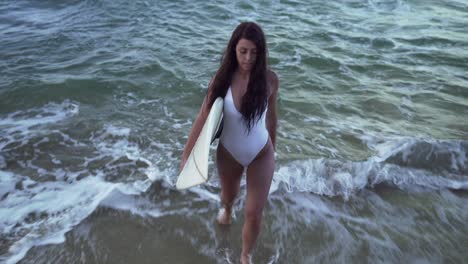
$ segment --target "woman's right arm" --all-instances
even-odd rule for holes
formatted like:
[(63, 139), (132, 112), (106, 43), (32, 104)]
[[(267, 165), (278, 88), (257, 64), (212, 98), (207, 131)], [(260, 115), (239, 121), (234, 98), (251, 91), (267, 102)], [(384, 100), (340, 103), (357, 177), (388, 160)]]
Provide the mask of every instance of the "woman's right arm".
[(194, 122), (190, 133), (188, 138), (182, 155), (181, 162), (179, 170), (180, 171), (182, 170), (189, 156), (204, 125), (211, 108), (209, 105), (209, 100), (211, 96), (212, 90), (212, 86), (214, 78), (209, 83), (207, 95), (205, 97), (199, 112)]
[(197, 139), (204, 125), (210, 110), (208, 103), (209, 97), (205, 96), (203, 103), (197, 116), (193, 124), (191, 131), (189, 135), (182, 155), (181, 162), (179, 170), (180, 171), (182, 170), (194, 145), (195, 145)]

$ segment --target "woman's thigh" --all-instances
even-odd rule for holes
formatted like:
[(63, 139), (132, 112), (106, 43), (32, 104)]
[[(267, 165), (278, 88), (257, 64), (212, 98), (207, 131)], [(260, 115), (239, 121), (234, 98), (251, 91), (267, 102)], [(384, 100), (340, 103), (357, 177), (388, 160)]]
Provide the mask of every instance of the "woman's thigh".
[(220, 142), (217, 149), (216, 161), (221, 184), (222, 191), (226, 192), (227, 191), (231, 193), (233, 192), (237, 193), (239, 188), (241, 179), (244, 169), (244, 167), (238, 163), (224, 147)]
[(274, 149), (270, 139), (267, 144), (259, 157), (258, 157), (248, 166), (247, 171), (247, 187), (246, 210), (246, 214), (255, 214), (259, 216), (264, 208), (268, 195), (271, 183), (273, 177), (275, 164), (274, 155)]

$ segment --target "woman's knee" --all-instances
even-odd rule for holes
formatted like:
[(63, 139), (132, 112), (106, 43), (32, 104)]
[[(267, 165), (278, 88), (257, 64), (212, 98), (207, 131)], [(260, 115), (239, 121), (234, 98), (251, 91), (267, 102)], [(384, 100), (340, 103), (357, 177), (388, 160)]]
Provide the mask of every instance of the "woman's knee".
[(256, 226), (261, 224), (262, 216), (262, 211), (264, 210), (257, 208), (246, 208), (245, 211), (245, 221), (250, 223), (251, 224), (256, 225)]

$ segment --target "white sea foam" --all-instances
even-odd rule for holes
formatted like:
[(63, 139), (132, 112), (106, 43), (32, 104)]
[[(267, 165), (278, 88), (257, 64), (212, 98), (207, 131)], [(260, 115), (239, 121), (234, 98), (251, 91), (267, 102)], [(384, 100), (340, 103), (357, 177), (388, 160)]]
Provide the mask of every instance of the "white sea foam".
[(6, 162), (4, 157), (0, 155), (0, 169), (2, 169), (6, 167)]
[(276, 173), (269, 193), (273, 193), (281, 189), (290, 192), (312, 192), (320, 195), (333, 196), (341, 196), (345, 199), (349, 199), (351, 195), (365, 188), (371, 188), (376, 185), (384, 183), (402, 189), (418, 188), (468, 190), (468, 181), (466, 178), (458, 179), (452, 179), (448, 176), (435, 174), (425, 170), (408, 168), (402, 167), (394, 164), (382, 163), (374, 161), (356, 162), (346, 162), (334, 160), (319, 159), (315, 160), (295, 161), (279, 168)]
[(46, 132), (39, 129), (33, 129), (33, 127), (57, 123), (76, 115), (79, 113), (79, 104), (70, 100), (66, 100), (59, 104), (55, 103), (49, 103), (39, 108), (35, 108), (17, 111), (9, 114), (5, 117), (0, 119), (0, 127), (3, 132), (1, 136), (5, 139), (0, 144), (0, 149), (2, 149), (9, 144), (13, 142), (21, 142), (23, 145), (32, 136), (29, 134), (44, 133)]
[[(95, 146), (100, 153), (97, 157), (86, 159), (85, 166), (95, 160), (99, 160), (106, 156), (112, 157), (113, 161), (116, 161), (122, 157), (128, 158), (134, 165), (136, 161), (146, 164), (146, 167), (138, 169), (147, 176), (149, 180), (154, 181), (162, 178), (169, 182), (171, 181), (169, 176), (173, 174), (173, 168), (161, 169), (157, 166), (158, 159), (162, 159), (161, 155), (152, 155), (143, 153), (138, 144), (130, 140), (131, 129), (125, 127), (121, 127), (113, 125), (106, 125), (92, 140)], [(146, 189), (149, 182), (142, 180), (138, 180), (134, 183), (139, 186), (140, 190), (139, 191)], [(169, 149), (171, 149), (167, 144), (157, 143), (152, 143), (152, 146), (157, 146), (161, 148), (170, 155)], [(122, 166), (122, 162), (115, 165), (108, 165), (107, 168)]]
[(199, 197), (209, 200), (220, 202), (220, 198), (218, 194), (215, 194), (199, 186), (196, 187), (192, 188), (191, 187), (190, 191), (199, 195)]
[(447, 140), (423, 139), (401, 137), (389, 140), (378, 143), (367, 144), (379, 154), (373, 160), (384, 162), (389, 162), (404, 166), (425, 169), (431, 171), (445, 171), (462, 175), (468, 173), (468, 161), (466, 153), (468, 148), (468, 143), (460, 140), (449, 141)]
[(468, 143), (463, 141), (447, 141), (401, 137), (383, 138), (369, 133), (359, 137), (377, 154), (364, 161), (351, 161), (331, 159), (313, 159), (291, 162), (281, 166), (275, 173), (270, 193), (281, 189), (291, 192), (311, 192), (322, 195), (331, 196), (341, 196), (347, 199), (354, 193), (366, 187), (372, 187), (381, 183), (393, 185), (402, 189), (422, 187), (432, 189), (468, 189), (468, 179), (466, 174), (468, 165), (466, 154)]
[(13, 132), (12, 130), (21, 132), (33, 126), (38, 125), (49, 123), (53, 123), (61, 121), (71, 116), (76, 115), (79, 111), (79, 104), (70, 100), (66, 100), (59, 104), (55, 103), (49, 103), (43, 106), (43, 107), (26, 110), (17, 111), (9, 114), (7, 117), (0, 119), (0, 126), (4, 126), (9, 130), (7, 131)]
[(64, 234), (92, 213), (102, 200), (115, 188), (116, 184), (106, 182), (97, 176), (90, 176), (71, 184), (64, 182), (46, 182), (39, 184), (31, 184), (27, 177), (5, 172), (1, 172), (1, 176), (8, 180), (0, 182), (3, 189), (11, 190), (13, 182), (23, 181), (23, 189), (12, 192), (3, 200), (0, 202), (1, 206), (0, 213), (1, 217), (0, 226), (3, 234), (9, 234), (14, 233), (20, 230), (27, 230), (27, 235), (22, 237), (11, 246), (9, 250), (7, 263), (14, 263), (23, 258), (29, 247), (52, 243), (60, 243), (64, 241)]
[(371, 186), (382, 183), (391, 184), (403, 189), (415, 187), (420, 187), (432, 189), (445, 189), (464, 190), (468, 190), (468, 180), (462, 180), (464, 179), (456, 180), (450, 179), (446, 176), (436, 175), (424, 170), (414, 169), (410, 169), (391, 164), (385, 164), (375, 175), (371, 175), (369, 181)]
[(126, 195), (137, 195), (141, 193), (146, 192), (151, 185), (152, 183), (151, 179), (147, 179), (145, 180), (137, 180), (128, 184), (121, 184), (117, 185), (117, 189)]
[(159, 99), (153, 99), (151, 100), (143, 99), (137, 104), (140, 105), (145, 105), (147, 104), (152, 105), (156, 104), (161, 103), (161, 100)]
[(97, 149), (103, 154), (118, 158), (124, 156), (132, 160), (137, 160), (141, 156), (140, 150), (137, 144), (128, 140), (129, 134), (130, 136), (131, 129), (123, 127), (119, 127), (112, 125), (106, 125), (103, 131), (99, 131), (98, 136), (93, 139), (93, 141)]
[[(27, 232), (24, 236), (17, 238), (9, 249), (8, 253), (0, 259), (10, 263), (15, 263), (23, 258), (31, 247), (54, 243), (62, 243), (65, 239), (64, 234), (92, 213), (102, 203), (106, 205), (112, 204), (116, 209), (131, 210), (132, 202), (121, 205), (111, 197), (104, 201), (112, 192), (117, 192), (124, 196), (132, 197), (147, 191), (153, 182), (149, 179), (132, 181), (126, 184), (122, 183), (110, 183), (103, 180), (103, 175), (90, 175), (82, 179), (71, 182), (55, 181), (38, 183), (31, 180), (27, 176), (17, 175), (11, 172), (0, 171), (0, 229), (2, 234), (8, 235), (11, 239), (15, 239), (13, 235), (22, 232)], [(146, 214), (156, 217), (160, 215), (157, 208), (153, 210), (140, 210)], [(61, 168), (54, 172), (59, 179), (61, 174), (65, 174)], [(74, 178), (84, 172), (77, 172), (75, 176), (67, 173), (68, 177)], [(153, 177), (158, 178), (163, 177), (155, 170)], [(141, 204), (141, 208), (148, 208), (150, 202), (146, 204)], [(20, 188), (14, 188), (19, 184)]]
[(119, 127), (112, 125), (107, 125), (105, 128), (105, 133), (107, 133), (107, 135), (116, 136), (124, 136), (128, 137), (132, 129), (123, 127)]
[(13, 192), (15, 189), (16, 179), (15, 181), (14, 175), (13, 173), (2, 171), (0, 171), (0, 202), (4, 196), (5, 195), (8, 193)]
[(128, 211), (132, 213), (137, 215), (144, 216), (159, 217), (163, 215), (161, 208), (158, 206), (161, 204), (151, 202), (147, 199), (134, 195), (123, 194), (122, 192), (115, 190), (110, 193), (108, 197), (101, 202), (101, 206), (109, 207), (117, 210)]
[(277, 191), (281, 183), (288, 192), (313, 192), (318, 194), (330, 196), (341, 195), (346, 199), (354, 192), (363, 188), (367, 185), (368, 176), (374, 167), (372, 162), (363, 162), (359, 163), (347, 162), (342, 162), (335, 160), (318, 159), (318, 160), (295, 161), (281, 167), (275, 174), (274, 179), (270, 191), (271, 193)]

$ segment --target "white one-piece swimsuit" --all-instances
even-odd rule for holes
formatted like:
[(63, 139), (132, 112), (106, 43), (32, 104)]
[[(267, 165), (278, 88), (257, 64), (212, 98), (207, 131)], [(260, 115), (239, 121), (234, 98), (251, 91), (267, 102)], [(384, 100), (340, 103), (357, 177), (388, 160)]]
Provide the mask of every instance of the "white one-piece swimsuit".
[(230, 86), (225, 97), (224, 103), (223, 116), (224, 114), (223, 129), (220, 138), (220, 142), (233, 157), (236, 160), (243, 166), (246, 167), (253, 161), (258, 154), (268, 142), (269, 134), (266, 128), (266, 115), (267, 109), (263, 112), (261, 117), (251, 128), (250, 132), (248, 132), (247, 127), (244, 122), (242, 114), (236, 108), (232, 94), (231, 88)]

